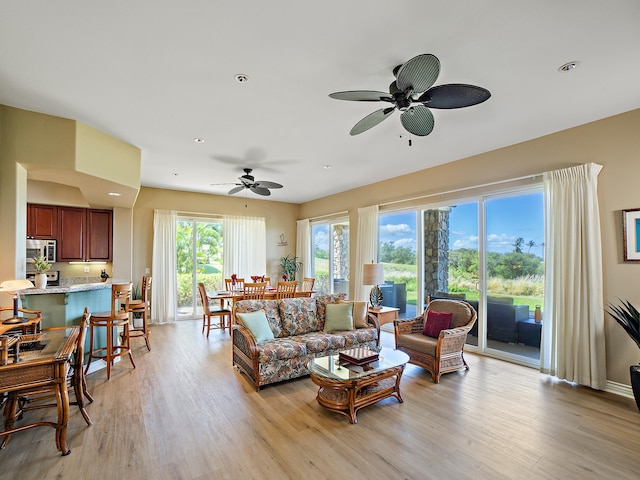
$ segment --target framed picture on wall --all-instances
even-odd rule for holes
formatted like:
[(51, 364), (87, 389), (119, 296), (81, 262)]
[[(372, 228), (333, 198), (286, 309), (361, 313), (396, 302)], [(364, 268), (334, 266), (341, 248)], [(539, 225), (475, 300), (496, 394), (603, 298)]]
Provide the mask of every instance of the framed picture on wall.
[(640, 262), (640, 207), (639, 209), (623, 210), (623, 242), (624, 262)]

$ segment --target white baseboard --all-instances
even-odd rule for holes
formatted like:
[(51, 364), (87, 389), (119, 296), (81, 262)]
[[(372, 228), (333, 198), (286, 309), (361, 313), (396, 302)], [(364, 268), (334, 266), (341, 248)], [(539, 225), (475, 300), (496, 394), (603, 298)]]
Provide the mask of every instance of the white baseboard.
[(633, 392), (631, 386), (611, 381), (607, 381), (606, 385), (604, 390), (607, 392), (619, 395), (630, 398), (634, 398)]

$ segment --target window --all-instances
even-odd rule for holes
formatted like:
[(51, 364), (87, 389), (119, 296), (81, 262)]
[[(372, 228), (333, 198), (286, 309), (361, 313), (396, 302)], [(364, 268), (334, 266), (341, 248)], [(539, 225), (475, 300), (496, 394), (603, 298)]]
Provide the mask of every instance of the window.
[(193, 318), (199, 315), (197, 283), (203, 282), (208, 290), (223, 290), (223, 227), (221, 219), (210, 219), (179, 217), (176, 226), (176, 251), (178, 315), (178, 319)]

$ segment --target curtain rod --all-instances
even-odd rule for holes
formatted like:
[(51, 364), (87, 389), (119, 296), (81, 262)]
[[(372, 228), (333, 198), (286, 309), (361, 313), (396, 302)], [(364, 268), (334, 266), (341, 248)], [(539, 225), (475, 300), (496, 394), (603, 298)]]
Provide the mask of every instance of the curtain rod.
[(444, 196), (450, 194), (469, 190), (473, 190), (506, 183), (510, 183), (528, 179), (534, 180), (536, 178), (543, 175), (541, 173), (537, 173), (515, 178), (496, 181), (474, 186), (464, 187), (441, 192), (433, 193), (405, 199), (388, 202), (379, 204), (380, 207), (413, 201), (438, 196)]
[[(310, 221), (316, 220), (324, 218), (341, 216), (346, 214), (347, 216), (349, 213), (349, 211), (339, 211), (341, 212), (337, 212), (318, 216), (308, 218), (309, 222)], [(304, 219), (299, 219), (302, 220)]]

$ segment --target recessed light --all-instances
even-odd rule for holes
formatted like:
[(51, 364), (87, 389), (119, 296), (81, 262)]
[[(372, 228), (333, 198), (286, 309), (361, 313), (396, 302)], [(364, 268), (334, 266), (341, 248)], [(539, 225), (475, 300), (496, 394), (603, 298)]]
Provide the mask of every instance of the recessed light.
[(195, 137), (194, 140), (195, 143), (205, 143), (205, 140), (204, 139), (199, 137)]
[(121, 196), (121, 193), (113, 192), (109, 192), (108, 195), (111, 196), (117, 197)]
[(579, 64), (579, 62), (577, 61), (574, 61), (566, 63), (558, 68), (559, 73), (560, 72), (568, 72), (577, 68)]
[(396, 138), (401, 140), (406, 138), (406, 135), (401, 133), (402, 134), (398, 134), (396, 137)]
[(325, 169), (331, 169), (332, 167), (331, 165), (327, 164), (322, 167)]
[(236, 74), (234, 78), (239, 83), (244, 83), (248, 82), (249, 79), (247, 75), (243, 74)]

